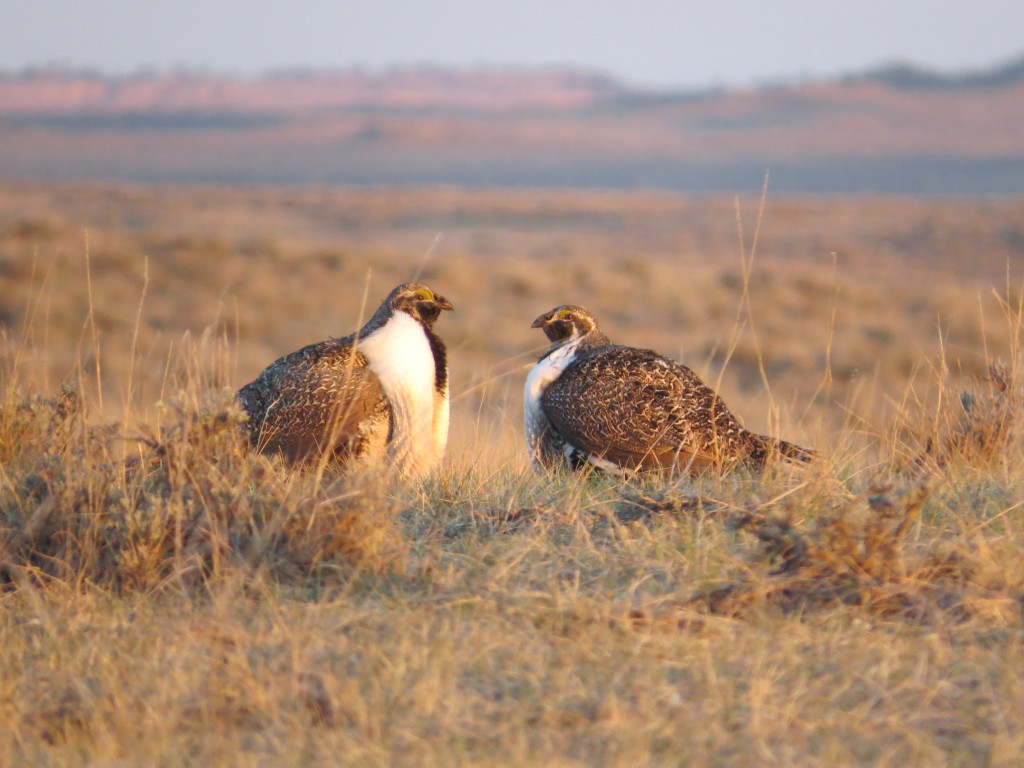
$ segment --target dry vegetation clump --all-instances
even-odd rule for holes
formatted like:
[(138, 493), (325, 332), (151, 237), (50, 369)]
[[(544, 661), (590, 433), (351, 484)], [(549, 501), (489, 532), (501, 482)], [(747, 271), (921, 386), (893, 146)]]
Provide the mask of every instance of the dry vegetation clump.
[(123, 436), (118, 425), (89, 425), (77, 388), (67, 384), (55, 398), (18, 397), (8, 388), (6, 405), (0, 413), (0, 444), (6, 445), (0, 490), (0, 579), (10, 585), (25, 582), (44, 584), (54, 579), (74, 584), (89, 584), (116, 590), (151, 590), (165, 584), (186, 585), (221, 579), (235, 568), (246, 574), (264, 572), (288, 584), (313, 584), (354, 568), (387, 572), (401, 565), (405, 544), (395, 522), (395, 504), (384, 496), (379, 482), (349, 478), (291, 477), (271, 459), (250, 455), (240, 426), (244, 416), (233, 402), (212, 402), (197, 409), (174, 407), (171, 427), (145, 430), (132, 440), (138, 447), (124, 460)]
[(695, 603), (704, 605), (713, 613), (739, 616), (755, 607), (771, 606), (783, 611), (807, 612), (845, 605), (863, 605), (870, 613), (921, 621), (930, 610), (963, 610), (962, 594), (948, 586), (947, 579), (961, 588), (972, 570), (966, 561), (937, 563), (935, 552), (907, 551), (905, 537), (929, 496), (929, 488), (922, 483), (897, 496), (888, 489), (872, 489), (837, 511), (818, 518), (807, 531), (782, 517), (759, 510), (733, 516), (728, 523), (735, 529), (752, 533), (761, 544), (763, 558), (771, 569), (735, 581), (694, 598)]
[(1017, 426), (1020, 422), (1022, 404), (1020, 387), (1015, 376), (1004, 363), (994, 362), (989, 366), (988, 392), (962, 391), (957, 401), (959, 408), (954, 418), (945, 413), (946, 418), (934, 426), (926, 441), (922, 462), (927, 459), (940, 469), (957, 462), (980, 466), (1006, 460), (1012, 441), (1018, 437)]
[[(904, 401), (913, 403), (913, 409), (902, 408), (886, 450), (892, 455), (893, 481), (884, 486), (872, 485), (847, 502), (829, 501), (797, 523), (792, 507), (780, 515), (769, 506), (729, 514), (728, 526), (750, 533), (760, 542), (762, 569), (747, 567), (737, 580), (701, 592), (691, 601), (715, 614), (738, 616), (766, 607), (803, 613), (848, 605), (863, 606), (870, 614), (912, 622), (967, 621), (974, 606), (998, 603), (1015, 619), (1024, 609), (1024, 594), (1019, 583), (992, 578), (980, 564), (987, 547), (977, 541), (940, 536), (909, 541), (924, 508), (940, 483), (963, 491), (969, 484), (968, 477), (985, 477), (988, 481), (970, 501), (937, 500), (961, 532), (976, 516), (984, 519), (997, 499), (1006, 500), (1022, 457), (1020, 449), (1021, 393), (1014, 367), (993, 361), (984, 385), (951, 394), (948, 379), (939, 382), (937, 398), (919, 397), (909, 384)], [(1019, 334), (1020, 311), (1008, 313)], [(1016, 362), (1018, 346), (1009, 350)], [(688, 507), (700, 501), (686, 498)]]
[[(971, 534), (993, 522), (988, 503), (977, 497), (968, 518), (964, 503), (936, 492), (937, 476), (925, 475), (909, 485), (872, 487), (854, 495), (829, 483), (819, 489), (788, 488), (781, 494), (786, 501), (756, 502), (766, 486), (731, 490), (738, 498), (705, 495), (689, 490), (627, 491), (614, 515), (620, 524), (650, 526), (661, 516), (689, 519), (753, 537), (756, 547), (742, 546), (743, 538), (736, 539), (738, 561), (728, 566), (731, 574), (717, 574), (685, 600), (665, 602), (652, 611), (630, 610), (628, 620), (639, 625), (669, 622), (681, 629), (703, 625), (708, 615), (750, 619), (767, 615), (794, 615), (803, 618), (856, 608), (862, 618), (931, 628), (948, 627), (978, 619), (984, 625), (997, 616), (999, 624), (1019, 625), (1024, 617), (1024, 575), (992, 567), (990, 541), (980, 537), (963, 535), (970, 519), (982, 519)], [(944, 532), (936, 518), (953, 511), (960, 515), (954, 532)], [(923, 533), (922, 510), (936, 522), (932, 532)]]
[(1010, 366), (1000, 360), (989, 363), (987, 375), (973, 386), (961, 389), (954, 388), (946, 376), (936, 383), (933, 396), (919, 394), (910, 386), (892, 428), (891, 461), (895, 469), (913, 475), (961, 473), (968, 470), (981, 471), (1000, 468), (1010, 469), (1020, 455), (1020, 427), (1024, 403), (1016, 363)]

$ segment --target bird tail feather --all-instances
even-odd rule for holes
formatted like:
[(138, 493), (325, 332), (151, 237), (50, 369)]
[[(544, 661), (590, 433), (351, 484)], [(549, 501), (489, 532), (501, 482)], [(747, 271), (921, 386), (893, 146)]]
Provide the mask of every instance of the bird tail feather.
[(788, 460), (807, 463), (812, 462), (817, 456), (817, 452), (812, 449), (807, 449), (790, 442), (780, 439), (761, 436), (763, 441), (770, 451), (775, 452)]

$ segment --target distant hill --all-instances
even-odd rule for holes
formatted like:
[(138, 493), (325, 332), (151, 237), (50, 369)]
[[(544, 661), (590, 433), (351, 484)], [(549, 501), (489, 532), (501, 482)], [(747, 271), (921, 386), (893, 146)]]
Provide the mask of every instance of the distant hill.
[(923, 89), (951, 89), (996, 88), (1019, 86), (1024, 80), (1024, 56), (1004, 65), (974, 72), (947, 74), (908, 63), (891, 63), (845, 79), (847, 83), (866, 82), (877, 82), (893, 88), (910, 90)]
[(0, 114), (67, 114), (85, 111), (109, 113), (138, 112), (258, 112), (287, 113), (334, 109), (425, 109), (498, 110), (533, 108), (566, 109), (588, 106), (604, 96), (620, 92), (623, 87), (610, 78), (594, 73), (563, 69), (539, 70), (455, 70), (421, 69), (374, 73), (298, 71), (273, 73), (258, 78), (196, 73), (159, 74), (149, 73), (112, 77), (90, 72), (42, 69), (0, 76)]
[(792, 192), (872, 192), (957, 195), (986, 193), (1024, 194), (1024, 58), (983, 72), (940, 74), (907, 65), (892, 65), (828, 82), (805, 82), (745, 89), (692, 92), (637, 89), (600, 74), (570, 70), (399, 70), (391, 72), (286, 72), (251, 78), (199, 73), (144, 74), (109, 78), (95, 73), (43, 70), (0, 75), (0, 173), (6, 176), (58, 178), (112, 178), (151, 182), (494, 185), (584, 187), (653, 187), (695, 192), (756, 192), (769, 172), (773, 190)]

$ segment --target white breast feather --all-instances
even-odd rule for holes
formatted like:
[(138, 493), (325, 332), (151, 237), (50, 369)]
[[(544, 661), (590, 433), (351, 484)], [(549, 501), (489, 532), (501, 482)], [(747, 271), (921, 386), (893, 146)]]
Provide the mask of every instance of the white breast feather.
[[(410, 477), (427, 475), (441, 457), (447, 435), (447, 418), (444, 419), (443, 439), (439, 446), (440, 414), (435, 415), (435, 362), (424, 328), (407, 313), (399, 311), (392, 316), (384, 326), (358, 341), (358, 348), (367, 358), (369, 367), (380, 379), (382, 389), (391, 406), (394, 420), (394, 431), (388, 454), (400, 472)], [(445, 417), (447, 413), (447, 398), (445, 398)]]
[(557, 349), (538, 362), (530, 372), (527, 378), (524, 391), (524, 418), (528, 452), (533, 466), (536, 470), (541, 467), (542, 441), (544, 433), (550, 428), (550, 424), (542, 409), (541, 398), (547, 387), (558, 378), (574, 360), (579, 342), (578, 339)]

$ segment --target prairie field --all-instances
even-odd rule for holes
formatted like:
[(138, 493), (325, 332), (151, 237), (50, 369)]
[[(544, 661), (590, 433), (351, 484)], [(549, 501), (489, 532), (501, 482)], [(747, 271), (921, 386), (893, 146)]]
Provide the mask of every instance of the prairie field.
[[(1020, 436), (1024, 249), (1024, 199), (1013, 198), (792, 197), (690, 197), (661, 192), (397, 187), (165, 187), (0, 180), (0, 765), (415, 766), (1014, 766), (1024, 751), (1024, 468)], [(530, 472), (522, 439), (522, 390), (526, 372), (546, 345), (531, 320), (563, 302), (590, 307), (614, 342), (657, 349), (697, 370), (749, 428), (816, 448), (814, 464), (675, 479)], [(282, 353), (355, 330), (396, 283), (417, 278), (455, 303), (436, 328), (448, 344), (453, 397), (450, 450), (438, 475), (416, 488), (369, 469), (295, 468), (246, 450), (232, 394)]]

